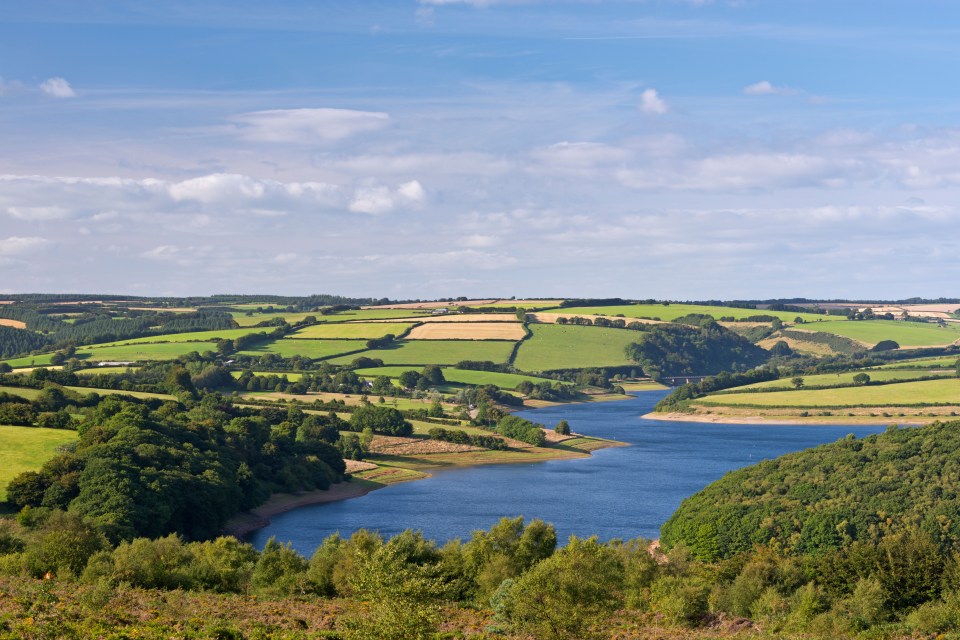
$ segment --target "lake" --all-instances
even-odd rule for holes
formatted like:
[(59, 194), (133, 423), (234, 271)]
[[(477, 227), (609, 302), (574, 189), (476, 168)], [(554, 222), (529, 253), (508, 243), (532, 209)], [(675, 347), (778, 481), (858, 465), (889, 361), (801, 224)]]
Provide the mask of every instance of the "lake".
[(325, 537), (338, 531), (345, 536), (360, 528), (377, 530), (387, 537), (409, 528), (422, 530), (426, 538), (442, 543), (453, 538), (467, 539), (474, 530), (487, 529), (503, 516), (542, 519), (554, 525), (562, 542), (571, 534), (583, 537), (598, 535), (602, 540), (658, 537), (660, 527), (684, 499), (730, 471), (773, 457), (836, 440), (852, 433), (859, 437), (884, 431), (884, 426), (816, 425), (756, 425), (668, 422), (642, 419), (667, 391), (640, 392), (631, 400), (568, 405), (518, 412), (519, 416), (551, 426), (566, 418), (574, 432), (626, 442), (631, 446), (598, 450), (589, 458), (522, 464), (489, 465), (440, 471), (427, 479), (390, 486), (356, 499), (305, 507), (273, 517), (269, 526), (251, 535), (250, 541), (260, 549), (272, 535), (308, 557)]

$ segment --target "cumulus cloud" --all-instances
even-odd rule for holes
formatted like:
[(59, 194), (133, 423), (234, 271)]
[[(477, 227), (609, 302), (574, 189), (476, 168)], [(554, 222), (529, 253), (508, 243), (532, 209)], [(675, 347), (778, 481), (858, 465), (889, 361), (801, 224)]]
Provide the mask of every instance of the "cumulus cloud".
[(246, 140), (261, 142), (284, 143), (312, 143), (337, 141), (360, 133), (378, 130), (388, 125), (390, 119), (387, 113), (330, 108), (304, 108), (300, 109), (268, 110), (251, 112), (234, 116), (230, 119), (234, 124), (233, 132)]
[(13, 236), (5, 238), (0, 238), (0, 256), (12, 256), (32, 253), (45, 247), (51, 243), (48, 239), (40, 237), (26, 237)]
[(796, 95), (799, 91), (789, 87), (781, 86), (777, 86), (766, 80), (764, 80), (747, 86), (743, 88), (743, 93), (747, 95)]
[(642, 92), (639, 108), (642, 113), (653, 115), (661, 115), (666, 114), (669, 110), (669, 106), (660, 96), (657, 90), (652, 88), (648, 88)]
[(366, 213), (376, 215), (389, 213), (400, 207), (409, 206), (418, 206), (426, 200), (426, 192), (418, 181), (414, 180), (399, 185), (396, 189), (392, 190), (385, 186), (378, 186), (362, 187), (355, 190), (354, 196), (349, 206), (350, 211), (358, 213)]
[(42, 82), (39, 86), (40, 90), (45, 94), (51, 97), (63, 99), (76, 97), (76, 93), (68, 81), (61, 77), (52, 77)]

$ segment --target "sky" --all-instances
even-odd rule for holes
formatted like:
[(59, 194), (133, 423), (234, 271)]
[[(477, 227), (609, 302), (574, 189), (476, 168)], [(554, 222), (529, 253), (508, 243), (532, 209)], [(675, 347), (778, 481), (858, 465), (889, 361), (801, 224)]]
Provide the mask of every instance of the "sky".
[(408, 299), (448, 297), (612, 297), (686, 300), (808, 297), (868, 299), (960, 296), (960, 96), (960, 4), (952, 0), (279, 0), (82, 0), (5, 0), (0, 20), (0, 292), (89, 292), (140, 295), (203, 295), (221, 293), (330, 294)]

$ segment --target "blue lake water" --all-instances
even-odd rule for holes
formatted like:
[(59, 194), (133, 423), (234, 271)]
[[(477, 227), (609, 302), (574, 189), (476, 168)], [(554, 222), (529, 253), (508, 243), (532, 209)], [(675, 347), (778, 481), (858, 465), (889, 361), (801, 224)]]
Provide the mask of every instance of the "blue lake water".
[(764, 425), (714, 424), (653, 421), (642, 418), (667, 392), (641, 392), (632, 400), (559, 406), (520, 412), (516, 415), (550, 426), (565, 418), (577, 433), (622, 441), (631, 446), (598, 450), (589, 458), (522, 464), (490, 465), (434, 472), (433, 478), (391, 486), (351, 500), (305, 507), (274, 517), (269, 526), (253, 534), (249, 540), (260, 549), (272, 535), (308, 557), (325, 537), (337, 531), (346, 536), (360, 528), (377, 530), (387, 537), (409, 528), (422, 530), (426, 538), (442, 543), (453, 538), (469, 539), (472, 530), (487, 529), (503, 516), (542, 519), (555, 525), (561, 542), (572, 534), (584, 537), (597, 534), (602, 540), (659, 537), (659, 529), (684, 499), (731, 470), (787, 453), (837, 440), (852, 432), (858, 437), (884, 431), (884, 426)]

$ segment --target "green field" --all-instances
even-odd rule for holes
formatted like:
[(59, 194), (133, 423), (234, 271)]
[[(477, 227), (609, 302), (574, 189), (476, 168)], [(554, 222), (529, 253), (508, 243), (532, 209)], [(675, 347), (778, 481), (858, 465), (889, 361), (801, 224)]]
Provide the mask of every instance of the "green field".
[[(504, 389), (515, 389), (517, 385), (524, 381), (528, 381), (532, 383), (553, 382), (549, 379), (525, 375), (495, 372), (464, 370), (452, 368), (444, 368), (443, 373), (446, 380), (453, 383), (477, 386), (492, 384)], [(358, 375), (371, 378), (384, 375), (396, 379), (401, 373), (411, 370), (419, 371), (418, 367), (393, 366), (389, 367), (362, 369), (355, 370)]]
[(844, 320), (802, 325), (796, 328), (820, 332), (825, 332), (850, 338), (872, 346), (882, 340), (894, 340), (903, 347), (914, 347), (940, 345), (946, 345), (960, 339), (960, 329), (953, 326), (941, 327), (933, 324), (885, 320), (852, 321)]
[[(102, 396), (109, 395), (128, 395), (139, 398), (157, 398), (171, 400), (175, 399), (174, 396), (166, 394), (130, 391), (86, 387), (66, 386), (65, 390), (74, 392), (81, 395), (85, 395), (94, 392)], [(42, 390), (30, 388), (1, 386), (0, 392), (4, 392), (31, 400), (36, 398)]]
[(746, 309), (727, 307), (693, 305), (685, 304), (655, 304), (649, 305), (639, 304), (637, 305), (554, 308), (543, 310), (549, 312), (578, 314), (583, 315), (605, 315), (609, 316), (622, 315), (626, 318), (658, 318), (664, 321), (670, 321), (677, 318), (694, 313), (712, 315), (717, 321), (722, 317), (732, 317), (738, 319), (759, 315), (769, 315), (791, 323), (798, 317), (803, 318), (805, 322), (814, 322), (821, 321), (829, 317), (824, 315), (781, 311), (772, 311), (760, 309)]
[(366, 348), (366, 340), (308, 340), (284, 338), (270, 342), (239, 352), (240, 354), (257, 356), (267, 353), (274, 353), (286, 358), (296, 355), (312, 359), (320, 359), (349, 352), (361, 350)]
[(183, 355), (196, 351), (201, 353), (214, 350), (214, 345), (209, 343), (172, 342), (174, 343), (154, 343), (98, 347), (78, 351), (77, 355), (88, 361), (114, 361), (127, 362), (163, 360), (175, 359)]
[(80, 348), (79, 351), (85, 351), (98, 348), (125, 345), (157, 343), (164, 342), (168, 343), (183, 342), (208, 342), (217, 339), (230, 339), (261, 332), (270, 332), (272, 328), (242, 328), (238, 329), (228, 329), (147, 336), (139, 338), (98, 344)]
[[(943, 377), (950, 377), (956, 375), (952, 373), (935, 374), (922, 370), (878, 370), (862, 371), (870, 377), (872, 382), (895, 380), (907, 380), (936, 375)], [(805, 386), (832, 386), (853, 384), (853, 377), (861, 371), (853, 371), (849, 372), (803, 376)], [(735, 388), (735, 390), (762, 389), (794, 389), (790, 378), (776, 380), (757, 383)]]
[(5, 501), (7, 485), (12, 478), (25, 471), (36, 471), (50, 458), (54, 456), (58, 448), (77, 440), (76, 431), (14, 426), (0, 426), (0, 501)]
[(291, 338), (304, 339), (329, 339), (333, 338), (346, 339), (371, 339), (380, 338), (388, 334), (396, 336), (402, 335), (413, 323), (334, 323), (332, 324), (319, 324), (306, 327), (290, 335)]
[(956, 354), (952, 356), (946, 356), (935, 358), (911, 360), (905, 360), (877, 367), (877, 369), (907, 369), (911, 368), (918, 369), (954, 369), (960, 359)]
[(429, 341), (409, 341), (401, 342), (399, 347), (392, 349), (369, 350), (362, 353), (350, 355), (330, 360), (335, 364), (349, 364), (354, 359), (361, 356), (381, 359), (385, 364), (392, 365), (404, 364), (415, 365), (435, 364), (450, 365), (464, 360), (489, 361), (500, 363), (506, 362), (510, 355), (514, 345), (513, 341), (472, 341), (433, 340)]
[[(253, 371), (252, 374), (259, 376), (268, 376), (275, 375), (279, 377), (285, 377), (290, 382), (296, 382), (303, 378), (303, 373), (285, 372), (275, 372)], [(235, 379), (241, 377), (243, 371), (232, 371), (231, 374)]]
[(904, 406), (924, 403), (937, 404), (960, 404), (960, 378), (945, 378), (936, 380), (881, 385), (815, 390), (782, 391), (762, 393), (746, 393), (715, 395), (696, 400), (694, 404), (733, 406), (752, 405), (766, 407), (835, 407)]
[(626, 357), (624, 349), (629, 344), (643, 339), (643, 333), (629, 330), (596, 327), (565, 325), (531, 324), (533, 336), (521, 344), (515, 363), (516, 368), (526, 371), (545, 371), (557, 369), (629, 365), (633, 363)]
[(113, 366), (106, 366), (102, 367), (97, 367), (89, 369), (78, 370), (74, 372), (78, 376), (102, 374), (123, 374), (131, 370), (136, 371), (139, 367)]
[(48, 354), (34, 355), (16, 358), (2, 361), (14, 368), (30, 367), (33, 366), (49, 365), (53, 353)]
[(298, 322), (309, 316), (314, 316), (319, 323), (334, 323), (352, 321), (389, 319), (414, 317), (421, 315), (430, 315), (429, 311), (402, 309), (371, 309), (367, 310), (354, 310), (344, 311), (328, 315), (323, 315), (318, 312), (281, 312), (258, 314), (248, 316), (243, 312), (230, 312), (234, 319), (240, 326), (251, 326), (261, 322), (278, 318), (283, 318), (289, 323)]

